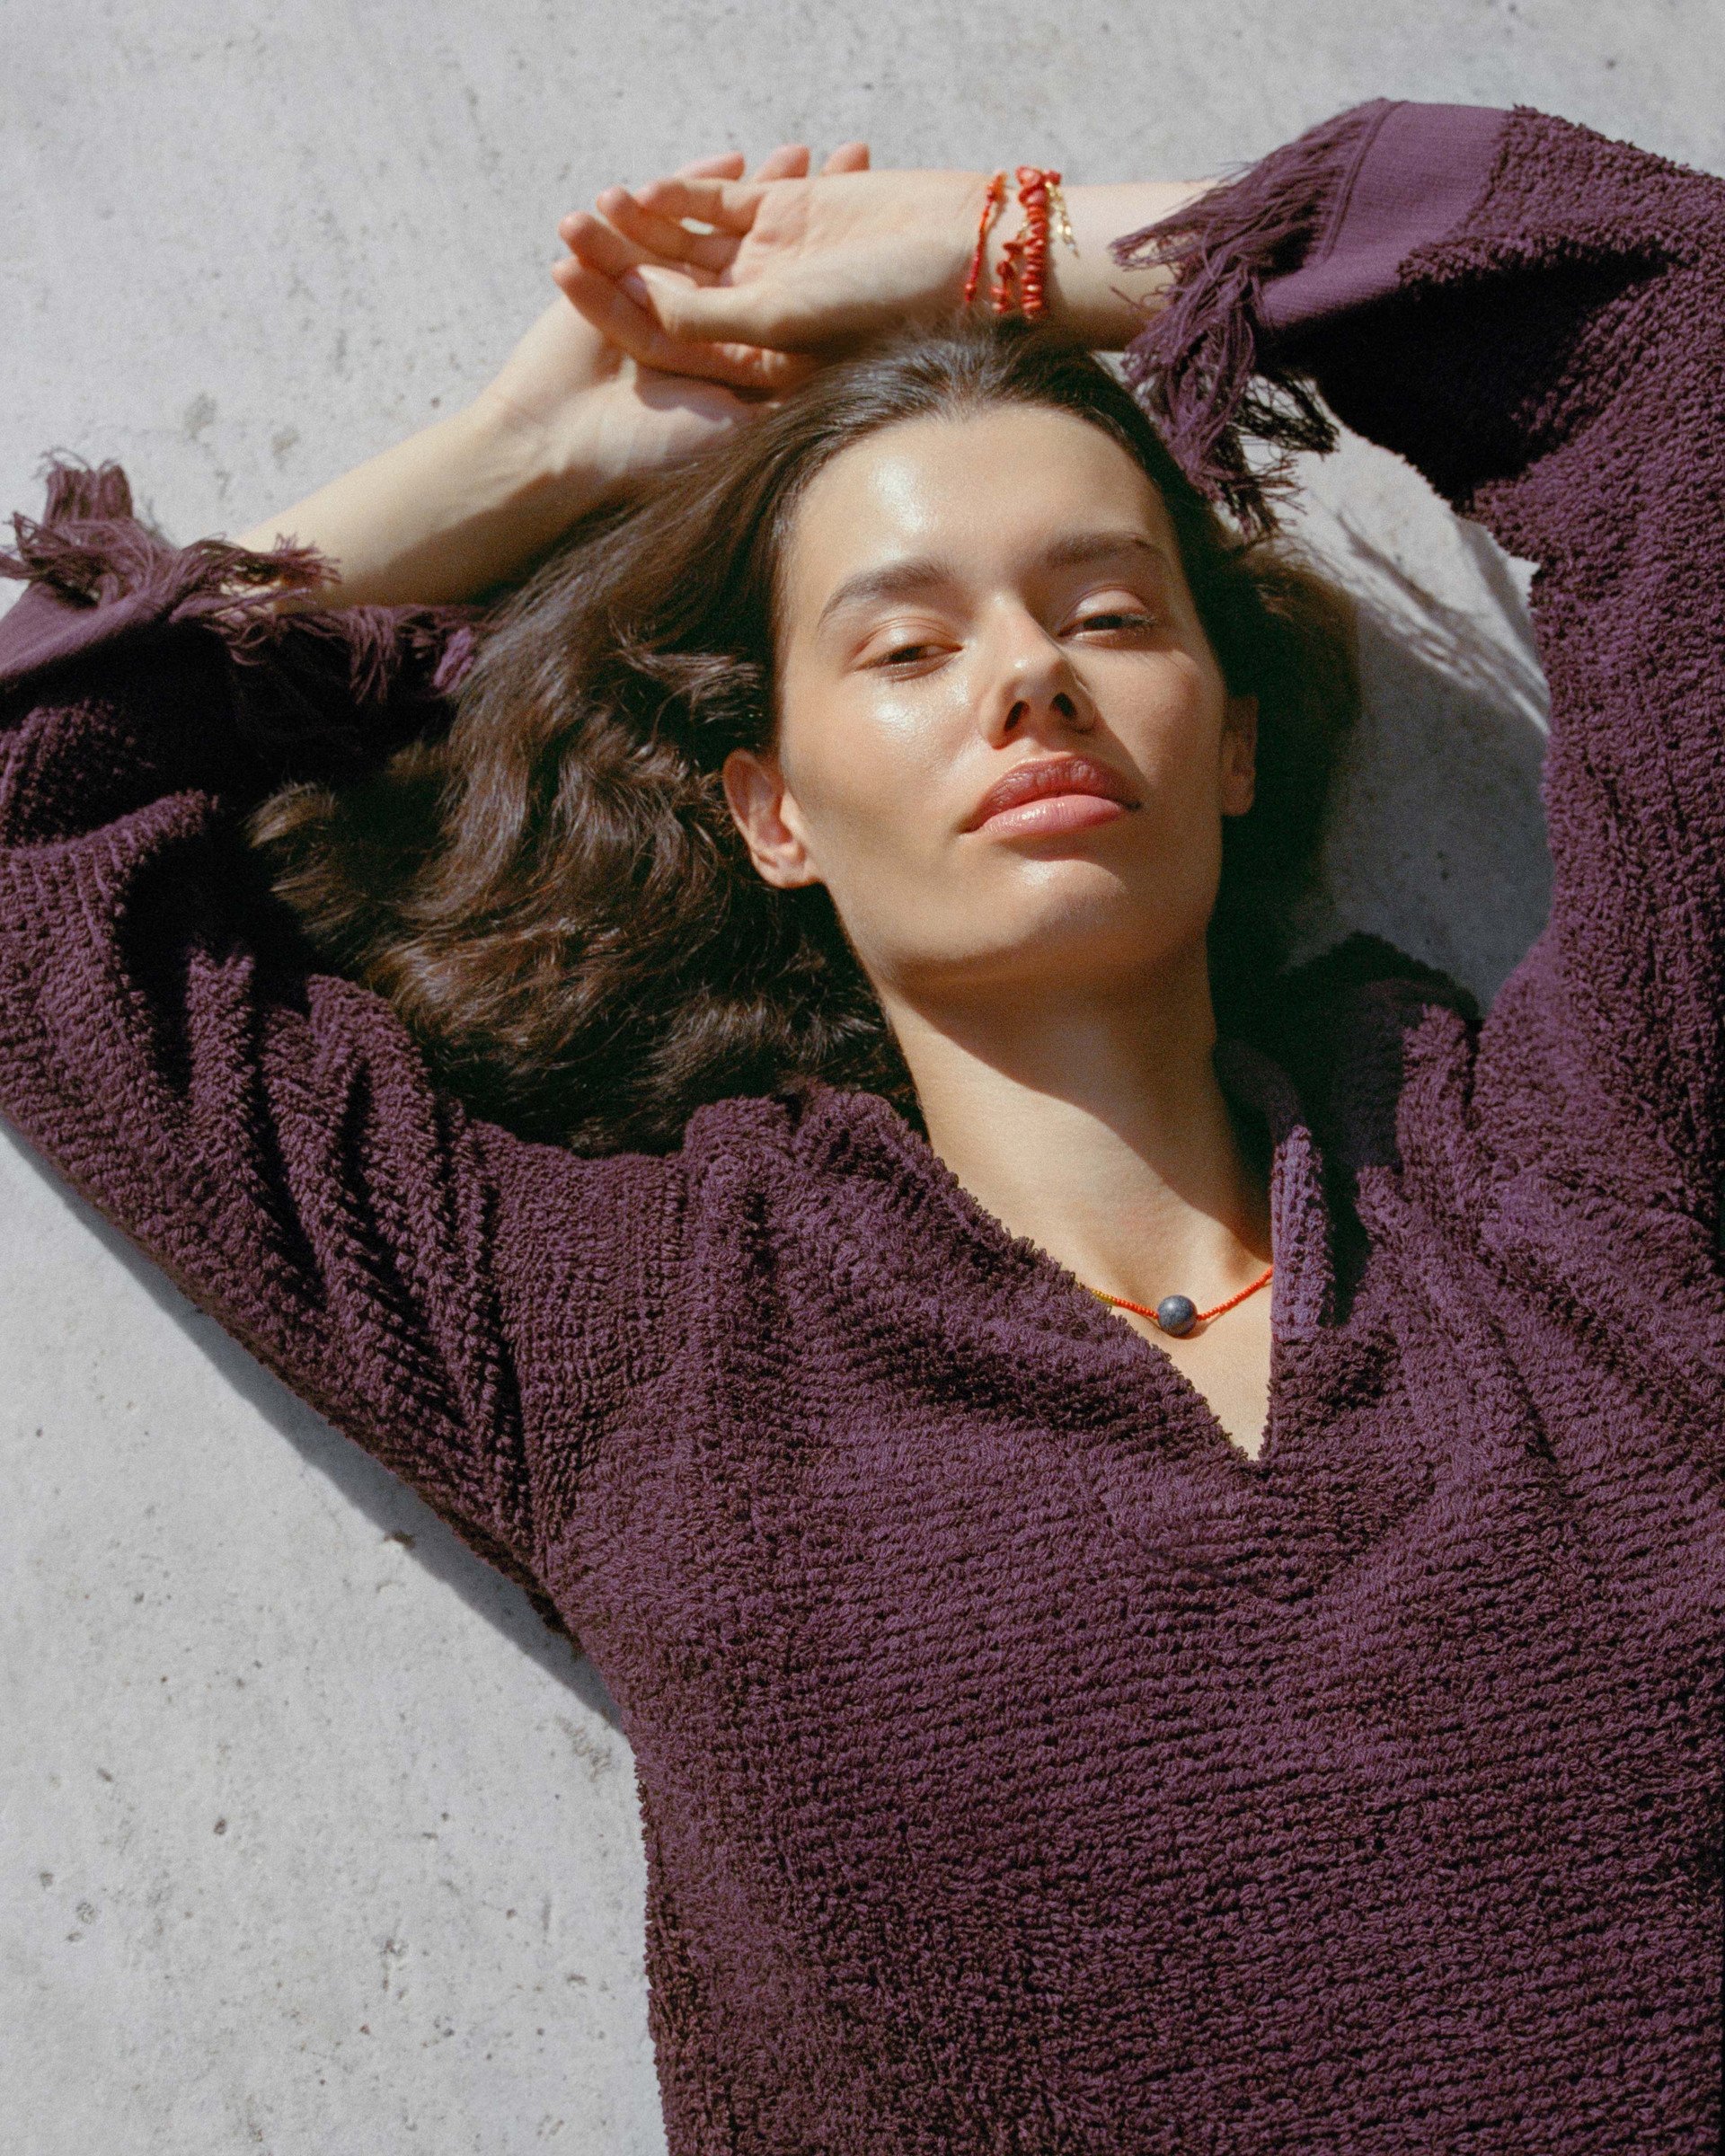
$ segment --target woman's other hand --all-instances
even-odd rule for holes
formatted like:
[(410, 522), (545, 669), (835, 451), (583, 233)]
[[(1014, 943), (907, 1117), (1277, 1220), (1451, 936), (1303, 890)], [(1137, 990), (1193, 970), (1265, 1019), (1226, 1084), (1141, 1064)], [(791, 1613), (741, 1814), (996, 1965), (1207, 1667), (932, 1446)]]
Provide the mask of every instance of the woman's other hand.
[(691, 169), (631, 189), (613, 187), (598, 196), (595, 212), (574, 212), (558, 227), (571, 253), (553, 272), (569, 300), (606, 337), (649, 366), (758, 390), (790, 387), (823, 358), (896, 322), (937, 318), (958, 305), (988, 176), (958, 172), (871, 172), (866, 146), (854, 143), (834, 153), (816, 177), (765, 164), (752, 180)]
[(714, 379), (678, 378), (639, 365), (558, 296), (529, 328), (496, 376), (477, 394), (474, 410), (487, 414), (501, 432), (515, 434), (532, 465), (548, 475), (580, 471), (591, 481), (596, 499), (627, 479), (691, 454), (710, 438), (747, 418), (756, 404)]
[[(754, 388), (783, 389), (805, 376), (818, 360), (899, 323), (945, 319), (959, 311), (990, 180), (986, 173), (942, 170), (874, 172), (830, 161), (818, 177), (758, 172), (752, 181), (691, 170), (632, 189), (606, 189), (592, 212), (573, 212), (558, 228), (571, 252), (553, 272), (571, 302), (609, 339), (647, 365)], [(1208, 183), (1148, 181), (1066, 190), (1075, 253), (1055, 243), (1049, 258), (1050, 311), (1095, 347), (1116, 349), (1128, 340), (1168, 280), (1162, 270), (1119, 270), (1108, 250), (1111, 238), (1163, 218)], [(985, 285), (1019, 216), (1010, 201), (989, 232)]]
[[(519, 576), (540, 552), (633, 478), (686, 456), (759, 410), (762, 402), (711, 379), (679, 378), (643, 364), (612, 343), (560, 295), (529, 329), (494, 378), (469, 403), (332, 482), (301, 502), (241, 535), (242, 545), (266, 552), (285, 534), (317, 549), (336, 568), (336, 579), (312, 595), (288, 594), (283, 605), (428, 604), (466, 599)], [(743, 159), (726, 155), (701, 161), (678, 176), (693, 183), (740, 179)], [(809, 153), (789, 145), (766, 161), (756, 179), (807, 172)]]
[[(612, 341), (595, 323), (559, 296), (539, 315), (476, 402), (505, 428), (516, 429), (548, 471), (581, 467), (603, 488), (681, 458), (748, 415), (756, 406), (714, 379), (680, 376), (643, 362)], [(742, 155), (727, 153), (695, 161), (675, 176), (679, 184), (714, 184), (742, 178)], [(805, 146), (789, 144), (773, 153), (758, 169), (756, 181), (806, 172), (810, 156)]]

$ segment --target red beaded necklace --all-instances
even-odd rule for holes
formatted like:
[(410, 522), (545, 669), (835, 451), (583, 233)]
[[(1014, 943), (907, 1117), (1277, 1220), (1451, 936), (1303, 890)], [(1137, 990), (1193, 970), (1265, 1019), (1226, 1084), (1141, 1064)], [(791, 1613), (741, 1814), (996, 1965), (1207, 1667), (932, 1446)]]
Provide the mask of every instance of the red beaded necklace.
[(1175, 1294), (1165, 1297), (1154, 1308), (1091, 1287), (1087, 1291), (1110, 1304), (1147, 1318), (1172, 1337), (1183, 1337), (1196, 1328), (1223, 1314), (1263, 1288), (1273, 1278), (1273, 1263), (1255, 1280), (1232, 1296), (1208, 1310), (1199, 1311), (1188, 1296)]

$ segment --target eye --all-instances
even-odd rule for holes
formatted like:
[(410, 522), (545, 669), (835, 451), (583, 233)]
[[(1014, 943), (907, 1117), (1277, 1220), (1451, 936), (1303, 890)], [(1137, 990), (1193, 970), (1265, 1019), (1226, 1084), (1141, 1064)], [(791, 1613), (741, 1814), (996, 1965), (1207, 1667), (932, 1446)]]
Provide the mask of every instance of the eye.
[(939, 654), (942, 646), (931, 640), (905, 639), (889, 644), (863, 662), (868, 668), (905, 668), (924, 663)]
[(1108, 608), (1078, 617), (1072, 625), (1077, 632), (1105, 631), (1143, 631), (1155, 626), (1155, 616), (1140, 609)]

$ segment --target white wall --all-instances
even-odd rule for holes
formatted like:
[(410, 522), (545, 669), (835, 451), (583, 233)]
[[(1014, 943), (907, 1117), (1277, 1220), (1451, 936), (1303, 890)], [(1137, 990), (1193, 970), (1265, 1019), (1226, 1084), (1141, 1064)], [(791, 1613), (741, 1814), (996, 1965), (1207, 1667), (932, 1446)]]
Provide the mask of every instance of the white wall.
[[(630, 1761), (598, 1680), (409, 1497), (246, 1360), (13, 1143), (0, 1138), (0, 1604), (4, 1624), (0, 1874), (0, 2146), (33, 2156), (349, 2156), (526, 2152), (616, 2156), (661, 2149), (641, 1969), (642, 1869)], [(1198, 10), (1159, 0), (876, 0), (865, 9), (769, 0), (615, 8), (581, 0), (315, 0), (294, 9), (253, 0), (0, 0), (0, 504), (34, 510), (43, 451), (120, 458), (146, 507), (177, 537), (241, 529), (473, 391), (547, 297), (556, 217), (615, 177), (642, 176), (709, 147), (869, 136), (882, 163), (1059, 163), (1072, 180), (1199, 173), (1248, 158), (1340, 106), (1374, 94), (1540, 104), (1715, 170), (1724, 163), (1716, 9), (1705, 0), (1230, 1)], [(1353, 445), (1321, 478), (1312, 531), (1369, 600), (1363, 642), (1372, 709), (1339, 846), (1335, 917), (1378, 928), (1489, 993), (1538, 929), (1545, 892), (1536, 800), (1541, 708), (1513, 576), (1388, 459)]]

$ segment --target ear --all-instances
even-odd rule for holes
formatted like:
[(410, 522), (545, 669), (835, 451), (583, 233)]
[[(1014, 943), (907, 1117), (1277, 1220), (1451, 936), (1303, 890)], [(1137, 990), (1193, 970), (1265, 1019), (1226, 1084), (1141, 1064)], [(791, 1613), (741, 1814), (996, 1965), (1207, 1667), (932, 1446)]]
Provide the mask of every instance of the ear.
[(1234, 816), (1243, 815), (1251, 808), (1255, 796), (1258, 701), (1255, 695), (1234, 695), (1228, 698), (1223, 732), (1221, 770), (1223, 814)]
[(820, 881), (799, 827), (800, 817), (794, 800), (789, 794), (775, 755), (736, 748), (724, 760), (721, 774), (730, 812), (746, 844), (756, 870), (765, 882), (776, 888), (794, 888)]

